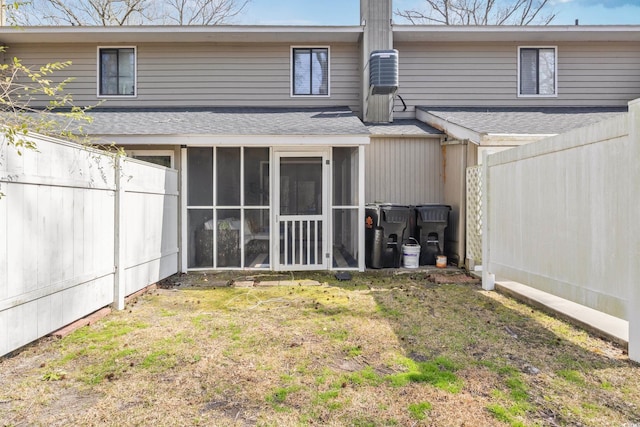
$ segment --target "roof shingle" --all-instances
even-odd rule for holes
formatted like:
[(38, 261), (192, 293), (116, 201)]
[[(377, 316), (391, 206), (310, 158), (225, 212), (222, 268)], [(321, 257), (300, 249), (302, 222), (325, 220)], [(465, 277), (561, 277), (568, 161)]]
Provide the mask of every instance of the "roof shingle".
[(97, 108), (87, 113), (93, 119), (92, 123), (83, 126), (86, 132), (93, 135), (213, 135), (226, 136), (323, 135), (368, 135), (369, 131), (353, 112), (347, 107), (298, 109), (284, 108), (262, 108), (249, 107), (245, 108), (155, 108), (151, 109), (137, 108)]

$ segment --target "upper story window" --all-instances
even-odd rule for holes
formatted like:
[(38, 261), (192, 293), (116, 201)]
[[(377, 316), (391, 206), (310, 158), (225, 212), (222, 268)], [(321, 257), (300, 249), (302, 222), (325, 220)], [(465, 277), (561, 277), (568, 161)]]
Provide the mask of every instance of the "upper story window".
[(134, 47), (100, 47), (98, 50), (99, 61), (98, 90), (98, 96), (136, 96), (136, 51)]
[(292, 96), (329, 96), (329, 47), (292, 47)]
[(557, 49), (554, 47), (519, 47), (519, 96), (557, 96)]

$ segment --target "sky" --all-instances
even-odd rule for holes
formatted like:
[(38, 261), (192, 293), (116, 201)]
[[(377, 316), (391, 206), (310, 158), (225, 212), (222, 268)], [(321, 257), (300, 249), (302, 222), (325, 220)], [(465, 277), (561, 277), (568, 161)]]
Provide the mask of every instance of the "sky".
[[(253, 25), (359, 25), (359, 0), (251, 0), (246, 10), (234, 23)], [(576, 18), (583, 25), (640, 25), (640, 0), (551, 0), (550, 9), (554, 10), (557, 15), (552, 24), (559, 25), (574, 25)], [(420, 9), (425, 0), (394, 0), (393, 4), (394, 10)], [(406, 23), (396, 16), (395, 22), (399, 24)]]

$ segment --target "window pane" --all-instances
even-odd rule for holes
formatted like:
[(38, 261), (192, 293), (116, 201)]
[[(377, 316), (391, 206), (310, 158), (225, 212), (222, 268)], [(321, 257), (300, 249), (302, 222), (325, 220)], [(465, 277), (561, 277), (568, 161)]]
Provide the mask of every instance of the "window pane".
[(240, 206), (240, 148), (218, 148), (217, 152), (217, 206)]
[(294, 94), (301, 95), (309, 95), (311, 92), (310, 82), (311, 66), (311, 49), (294, 49)]
[(117, 75), (118, 77), (118, 61), (117, 50), (113, 49), (102, 49), (100, 52), (100, 95), (113, 95), (117, 94), (118, 84)]
[(135, 60), (134, 49), (119, 49), (119, 56), (118, 73), (119, 81), (118, 94), (123, 95), (134, 95), (134, 89)]
[(333, 268), (353, 268), (358, 267), (358, 250), (359, 246), (358, 241), (359, 234), (358, 219), (358, 209), (335, 209), (333, 216)]
[(270, 266), (269, 253), (269, 241), (270, 237), (269, 232), (269, 209), (246, 209), (245, 214), (244, 241), (245, 247), (245, 267), (260, 268), (266, 268)]
[(301, 48), (303, 49), (296, 48), (294, 51), (294, 81), (293, 83), (295, 95), (327, 95), (329, 86), (329, 57), (327, 48), (319, 48), (313, 49)]
[(336, 206), (358, 206), (358, 177), (359, 175), (358, 148), (354, 147), (342, 147), (338, 148), (333, 148), (333, 204)]
[(133, 158), (166, 167), (171, 169), (171, 156), (165, 155), (134, 155)]
[(187, 152), (187, 162), (188, 198), (187, 203), (191, 206), (209, 206), (213, 205), (213, 152), (211, 148), (189, 148)]
[(188, 216), (188, 268), (212, 268), (213, 266), (213, 209), (189, 209)]
[(217, 267), (240, 267), (240, 237), (241, 229), (240, 210), (236, 209), (232, 210), (217, 210)]
[(551, 95), (555, 94), (555, 49), (539, 49), (539, 95)]
[(122, 49), (100, 49), (100, 95), (135, 95), (135, 51), (132, 47)]
[(269, 148), (245, 148), (244, 155), (244, 190), (245, 198), (244, 202), (245, 206), (269, 206)]
[(322, 157), (297, 157), (295, 158), (282, 158), (280, 166), (280, 215), (322, 215)]
[(312, 88), (312, 94), (317, 95), (328, 95), (328, 53), (327, 49), (314, 49), (312, 56), (312, 66), (311, 70)]
[(537, 60), (538, 54), (536, 49), (521, 49), (520, 54), (520, 94), (527, 95), (534, 95), (538, 93), (537, 67), (538, 69)]

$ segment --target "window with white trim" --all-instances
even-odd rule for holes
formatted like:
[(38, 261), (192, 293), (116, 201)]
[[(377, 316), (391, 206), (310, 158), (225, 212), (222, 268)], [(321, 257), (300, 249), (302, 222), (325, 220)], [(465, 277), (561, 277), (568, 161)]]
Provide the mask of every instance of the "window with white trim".
[(98, 50), (98, 96), (136, 96), (136, 49), (133, 47), (100, 47)]
[(291, 63), (292, 65), (292, 87), (291, 91), (293, 96), (329, 96), (329, 47), (293, 47)]
[(519, 66), (519, 83), (518, 96), (557, 96), (557, 51), (555, 47), (520, 47), (518, 64)]
[(127, 150), (127, 155), (135, 159), (141, 160), (169, 168), (174, 168), (174, 152), (171, 150), (135, 150), (131, 151)]

